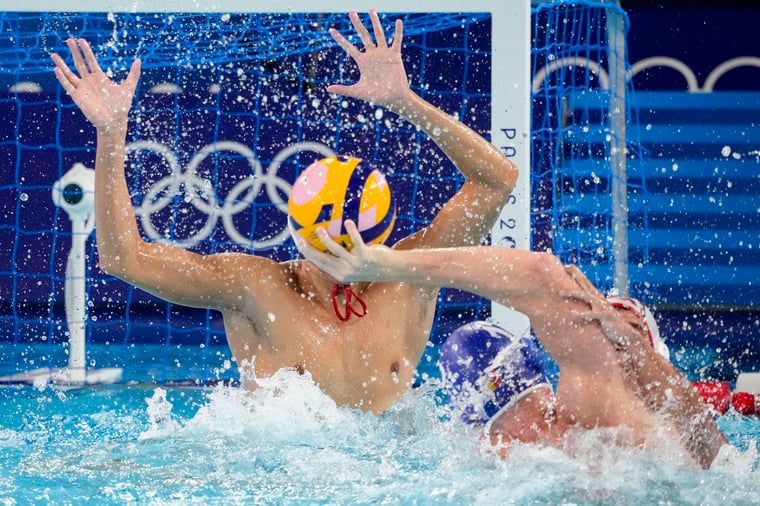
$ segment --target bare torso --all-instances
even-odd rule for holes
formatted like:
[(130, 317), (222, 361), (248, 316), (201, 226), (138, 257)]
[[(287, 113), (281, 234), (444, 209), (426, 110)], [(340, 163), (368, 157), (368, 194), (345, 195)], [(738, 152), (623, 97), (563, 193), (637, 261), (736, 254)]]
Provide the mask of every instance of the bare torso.
[(561, 434), (571, 427), (587, 429), (625, 426), (632, 430), (635, 444), (640, 444), (655, 426), (654, 415), (637, 393), (632, 382), (626, 378), (623, 364), (616, 348), (605, 336), (600, 326), (594, 323), (577, 322), (568, 326), (564, 332), (554, 332), (542, 339), (542, 344), (548, 349), (559, 365), (560, 371), (556, 392), (556, 427)]
[(573, 426), (584, 429), (620, 427), (624, 426), (631, 429), (633, 438), (631, 444), (642, 444), (648, 433), (655, 428), (654, 414), (649, 411), (646, 406), (636, 395), (625, 381), (620, 371), (589, 371), (577, 370), (562, 370), (557, 387), (557, 407), (556, 411), (557, 425), (561, 433)]
[[(347, 321), (340, 321), (334, 313), (330, 295), (331, 285), (326, 277), (305, 261), (296, 261), (280, 264), (274, 264), (268, 276), (240, 280), (255, 293), (265, 293), (270, 295), (242, 302), (239, 307), (222, 310), (227, 338), (235, 359), (245, 372), (246, 364), (253, 366), (255, 377), (269, 376), (283, 367), (309, 373), (318, 386), (338, 403), (378, 413), (384, 411), (412, 385), (417, 364), (425, 348), (433, 320), (437, 290), (425, 289), (402, 283), (354, 283), (351, 288), (367, 303), (367, 315), (361, 318), (352, 315)], [(246, 386), (255, 388), (255, 382), (249, 381)], [(345, 302), (342, 296), (338, 299), (342, 308)]]

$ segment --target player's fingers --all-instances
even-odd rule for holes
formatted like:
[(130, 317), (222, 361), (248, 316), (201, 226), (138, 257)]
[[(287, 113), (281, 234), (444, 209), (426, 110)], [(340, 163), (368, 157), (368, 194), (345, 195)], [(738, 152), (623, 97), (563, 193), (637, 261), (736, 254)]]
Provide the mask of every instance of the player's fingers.
[(599, 298), (606, 300), (606, 298), (603, 293), (599, 291), (597, 287), (593, 284), (577, 266), (573, 265), (566, 266), (567, 273), (569, 272), (578, 285), (583, 289)]
[(137, 83), (141, 74), (141, 61), (138, 57), (132, 64), (128, 75), (126, 79), (124, 84), (126, 84), (133, 93), (136, 88)]
[(66, 92), (71, 96), (75, 92), (76, 88), (74, 84), (65, 76), (63, 70), (58, 67), (54, 68), (54, 74)]
[(354, 221), (352, 220), (346, 220), (345, 227), (352, 241), (354, 248), (361, 247), (365, 247), (366, 245)]
[(102, 72), (100, 68), (99, 64), (87, 40), (83, 39), (79, 39), (78, 42), (84, 57), (85, 63), (90, 70), (90, 72)]
[(58, 54), (51, 54), (51, 58), (55, 65), (54, 73), (64, 87), (71, 86), (75, 88), (79, 81), (79, 79), (69, 68)]
[(338, 257), (343, 258), (347, 251), (338, 243), (332, 238), (324, 227), (318, 227), (316, 232), (322, 243), (326, 247), (329, 252)]
[(609, 321), (609, 316), (607, 312), (597, 311), (592, 309), (580, 310), (573, 309), (569, 311), (574, 317), (587, 322), (596, 321)]
[(352, 44), (338, 31), (334, 28), (330, 28), (329, 32), (338, 45), (350, 56), (355, 59), (355, 55), (359, 52), (357, 48)]
[(80, 77), (84, 77), (88, 72), (87, 67), (83, 59), (81, 50), (76, 39), (71, 38), (65, 41), (71, 52), (75, 67)]
[(369, 32), (364, 25), (360, 19), (356, 11), (350, 11), (349, 16), (350, 20), (361, 40), (365, 48), (369, 48), (374, 47), (375, 44), (373, 43), (372, 38)]
[(292, 226), (288, 223), (289, 228), (291, 232), (291, 235), (298, 250), (305, 254), (305, 250), (308, 250), (308, 242), (299, 234), (294, 232)]
[(587, 287), (586, 280), (585, 276), (583, 274), (577, 266), (571, 264), (564, 267), (566, 271), (576, 282), (576, 283), (584, 287)]
[(401, 19), (397, 19), (395, 23), (395, 30), (393, 38), (392, 47), (395, 51), (400, 53), (401, 51), (403, 35), (403, 23)]
[(331, 93), (349, 97), (354, 97), (355, 93), (353, 92), (354, 86), (352, 85), (344, 85), (335, 84), (327, 86), (326, 90)]
[(383, 28), (380, 20), (376, 10), (372, 9), (370, 11), (370, 16), (371, 20), (376, 43), (377, 46), (383, 48), (387, 48), (387, 43)]
[(574, 291), (560, 291), (559, 294), (561, 298), (568, 299), (572, 299), (580, 301), (591, 305), (598, 299), (585, 291), (572, 290)]

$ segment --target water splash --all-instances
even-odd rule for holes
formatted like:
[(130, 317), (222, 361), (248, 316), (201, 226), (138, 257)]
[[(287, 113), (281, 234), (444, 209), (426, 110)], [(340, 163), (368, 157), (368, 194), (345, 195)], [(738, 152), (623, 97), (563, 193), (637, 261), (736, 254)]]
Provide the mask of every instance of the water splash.
[(172, 418), (172, 403), (167, 400), (165, 390), (161, 388), (157, 388), (154, 392), (152, 397), (145, 400), (148, 403), (147, 412), (150, 424), (150, 428), (138, 437), (139, 441), (173, 433), (179, 428), (179, 424)]
[(754, 502), (759, 475), (757, 445), (760, 438), (760, 422), (730, 413), (720, 418), (721, 428), (738, 448), (725, 448), (711, 470), (701, 471), (682, 465), (667, 445), (648, 451), (616, 445), (615, 431), (592, 430), (576, 435), (572, 451), (529, 444), (516, 444), (509, 458), (503, 460), (481, 449), (478, 430), (464, 425), (442, 404), (434, 381), (407, 393), (380, 417), (334, 404), (307, 376), (284, 370), (262, 381), (256, 392), (223, 386), (210, 389), (191, 388), (119, 387), (90, 389), (60, 397), (31, 389), (0, 396), (0, 436), (4, 457), (0, 462), (0, 497), (17, 497), (20, 504), (44, 496), (54, 503), (72, 502), (72, 497), (99, 499), (99, 504), (150, 503), (256, 504), (261, 503), (355, 504), (360, 503), (477, 504), (503, 503), (520, 504), (745, 504)]

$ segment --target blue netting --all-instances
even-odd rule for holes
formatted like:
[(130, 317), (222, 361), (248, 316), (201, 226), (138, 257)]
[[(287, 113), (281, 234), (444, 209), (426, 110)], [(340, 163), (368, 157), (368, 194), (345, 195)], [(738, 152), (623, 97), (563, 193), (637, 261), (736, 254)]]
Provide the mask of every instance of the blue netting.
[[(4, 254), (0, 256), (0, 339), (15, 344), (2, 357), (2, 368), (13, 370), (42, 365), (62, 365), (60, 343), (67, 333), (62, 308), (65, 264), (71, 237), (68, 217), (51, 203), (51, 186), (77, 161), (92, 166), (95, 132), (55, 82), (48, 53), (69, 54), (63, 42), (70, 36), (87, 38), (116, 78), (122, 78), (135, 55), (143, 59), (143, 71), (131, 124), (127, 174), (142, 233), (154, 239), (168, 238), (197, 252), (248, 251), (285, 261), (297, 256), (286, 230), (283, 208), (289, 186), (300, 171), (327, 148), (363, 157), (386, 172), (399, 208), (394, 240), (426, 225), (462, 182), (458, 172), (427, 137), (391, 114), (363, 103), (326, 94), (328, 83), (355, 81), (357, 70), (327, 34), (327, 26), (353, 34), (345, 14), (18, 13), (0, 12), (0, 26), (9, 36), (0, 41), (0, 90), (11, 89), (0, 96), (0, 234)], [(533, 10), (533, 75), (562, 60), (536, 84), (533, 96), (533, 125), (531, 205), (534, 249), (551, 249), (565, 261), (579, 263), (603, 290), (611, 286), (614, 261), (610, 185), (611, 116), (609, 105), (617, 90), (599, 83), (608, 63), (606, 16), (610, 3), (542, 3)], [(220, 315), (213, 311), (193, 310), (165, 303), (100, 272), (97, 252), (91, 240), (88, 252), (89, 350), (98, 350), (97, 366), (126, 365), (154, 378), (215, 378), (232, 374)], [(485, 137), (491, 129), (491, 15), (438, 13), (405, 15), (405, 63), (414, 89), (428, 100), (463, 119)], [(454, 324), (487, 315), (489, 305), (479, 298), (444, 290), (432, 342), (437, 344)], [(161, 357), (141, 358), (134, 345), (157, 342)], [(179, 348), (198, 347), (191, 364), (178, 358)], [(636, 167), (637, 145), (628, 142), (630, 167)], [(385, 15), (386, 33), (397, 15)], [(643, 191), (643, 176), (630, 182)], [(428, 368), (436, 353), (424, 357)]]
[[(578, 264), (601, 290), (608, 291), (613, 288), (615, 277), (615, 232), (613, 190), (616, 182), (622, 186), (624, 192), (644, 192), (646, 183), (642, 167), (631, 84), (624, 79), (616, 83), (610, 57), (623, 61), (625, 73), (628, 68), (625, 47), (617, 48), (609, 43), (608, 21), (611, 15), (620, 16), (623, 31), (627, 32), (627, 18), (624, 12), (608, 2), (543, 3), (534, 9), (532, 62), (534, 74), (532, 174), (531, 189), (534, 250), (551, 250), (566, 263)], [(645, 228), (648, 221), (645, 207), (625, 210), (623, 226)], [(633, 295), (647, 301), (652, 300), (653, 286), (633, 286)], [(643, 265), (647, 259), (646, 240), (637, 244), (636, 262)], [(614, 153), (619, 154), (627, 173), (621, 177), (614, 169)]]
[[(328, 149), (360, 156), (386, 172), (397, 202), (398, 219), (391, 241), (425, 226), (463, 181), (457, 171), (430, 140), (409, 124), (372, 105), (327, 94), (325, 88), (329, 83), (355, 81), (359, 73), (326, 32), (331, 25), (348, 35), (353, 33), (345, 14), (18, 13), (0, 12), (0, 25), (7, 36), (0, 43), (0, 122), (3, 126), (0, 138), (0, 235), (4, 247), (0, 267), (0, 339), (17, 344), (1, 357), (3, 368), (13, 370), (65, 364), (66, 323), (63, 313), (63, 289), (71, 232), (68, 216), (51, 202), (51, 186), (77, 162), (93, 167), (95, 132), (52, 77), (51, 51), (69, 57), (64, 41), (71, 36), (89, 39), (103, 66), (121, 80), (135, 55), (143, 59), (143, 71), (130, 124), (127, 175), (142, 234), (156, 240), (170, 239), (197, 252), (247, 251), (285, 261), (297, 255), (286, 229), (284, 208), (290, 184), (301, 170)], [(223, 363), (229, 358), (220, 315), (213, 311), (193, 310), (165, 303), (100, 272), (93, 240), (88, 243), (87, 282), (89, 350), (106, 343), (128, 349), (143, 343), (162, 343), (162, 357), (129, 364), (156, 378), (214, 377), (231, 372)], [(404, 15), (405, 63), (414, 89), (431, 102), (464, 119), (485, 137), (490, 131), (491, 19), (489, 14)], [(453, 322), (479, 316), (489, 305), (481, 299), (452, 290), (442, 294), (435, 343)], [(105, 347), (95, 366), (124, 365), (125, 357)], [(173, 350), (187, 345), (200, 347), (191, 365), (172, 358)], [(383, 16), (390, 34), (394, 15)]]

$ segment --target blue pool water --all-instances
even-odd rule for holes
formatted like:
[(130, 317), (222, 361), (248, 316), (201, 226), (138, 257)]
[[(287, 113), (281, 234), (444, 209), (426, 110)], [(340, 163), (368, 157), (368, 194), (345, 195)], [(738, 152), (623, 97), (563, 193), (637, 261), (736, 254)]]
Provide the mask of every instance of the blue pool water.
[(283, 372), (266, 381), (256, 393), (225, 386), (210, 388), (170, 388), (137, 384), (59, 391), (18, 386), (0, 389), (0, 504), (459, 504), (587, 504), (591, 505), (688, 504), (749, 504), (758, 502), (760, 421), (729, 413), (718, 422), (736, 448), (727, 452), (707, 471), (696, 471), (680, 463), (671, 448), (664, 447), (652, 453), (609, 446), (609, 434), (591, 432), (578, 443), (573, 458), (558, 450), (526, 445), (517, 447), (505, 461), (479, 451), (478, 434), (448, 418), (437, 397), (434, 380), (412, 391), (381, 418), (336, 406), (305, 377)]

